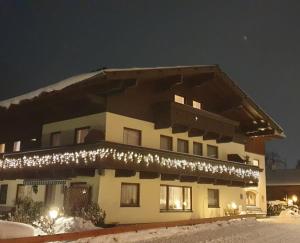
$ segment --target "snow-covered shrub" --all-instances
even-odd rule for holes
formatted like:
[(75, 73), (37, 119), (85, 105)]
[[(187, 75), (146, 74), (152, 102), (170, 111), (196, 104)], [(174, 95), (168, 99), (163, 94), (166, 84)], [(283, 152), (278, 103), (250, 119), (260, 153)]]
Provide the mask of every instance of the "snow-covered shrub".
[(33, 225), (44, 232), (44, 233), (49, 234), (53, 234), (55, 233), (54, 229), (54, 225), (55, 221), (50, 218), (48, 217), (50, 216), (42, 216), (38, 219), (36, 220), (31, 224)]
[(103, 225), (106, 215), (105, 211), (101, 209), (97, 203), (93, 203), (93, 202), (88, 204), (84, 207), (80, 209), (82, 210), (76, 211), (74, 212), (75, 216), (80, 217), (86, 220), (90, 220), (94, 225), (99, 226)]
[(18, 201), (17, 204), (15, 211), (10, 214), (8, 218), (9, 221), (19, 222), (29, 224), (31, 224), (36, 220), (40, 218), (44, 211), (43, 202), (36, 202), (31, 199), (32, 198), (26, 197), (23, 199)]

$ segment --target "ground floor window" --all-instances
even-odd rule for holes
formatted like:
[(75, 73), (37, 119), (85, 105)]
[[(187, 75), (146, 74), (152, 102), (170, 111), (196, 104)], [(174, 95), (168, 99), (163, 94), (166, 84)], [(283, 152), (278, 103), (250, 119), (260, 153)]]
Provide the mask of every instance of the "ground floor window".
[(211, 208), (219, 208), (219, 190), (215, 189), (208, 189), (208, 207)]
[(55, 200), (56, 186), (55, 184), (51, 185), (53, 184), (48, 184), (47, 186), (46, 184), (45, 197), (45, 205), (49, 207), (54, 205)]
[(122, 183), (121, 186), (121, 197), (120, 206), (123, 207), (139, 207), (140, 202), (140, 188), (139, 184), (135, 183)]
[(192, 208), (192, 188), (190, 187), (173, 186), (165, 185), (161, 185), (160, 188), (160, 210), (163, 211), (190, 211)]
[(6, 204), (7, 196), (8, 185), (6, 184), (2, 184), (0, 187), (0, 204)]

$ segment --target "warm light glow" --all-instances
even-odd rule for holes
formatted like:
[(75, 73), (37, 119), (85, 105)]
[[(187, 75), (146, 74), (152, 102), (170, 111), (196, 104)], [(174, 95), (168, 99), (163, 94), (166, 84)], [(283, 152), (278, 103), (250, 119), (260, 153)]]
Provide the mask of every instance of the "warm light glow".
[(49, 217), (54, 220), (55, 219), (58, 217), (59, 209), (57, 208), (51, 208), (49, 211)]
[(179, 200), (175, 200), (175, 209), (181, 209), (181, 204)]
[(235, 210), (238, 208), (237, 204), (235, 202), (231, 202), (231, 208)]
[(295, 204), (298, 200), (298, 197), (295, 195), (292, 196), (292, 200)]
[(289, 199), (287, 200), (288, 206), (292, 206), (293, 204), (293, 200), (291, 199)]

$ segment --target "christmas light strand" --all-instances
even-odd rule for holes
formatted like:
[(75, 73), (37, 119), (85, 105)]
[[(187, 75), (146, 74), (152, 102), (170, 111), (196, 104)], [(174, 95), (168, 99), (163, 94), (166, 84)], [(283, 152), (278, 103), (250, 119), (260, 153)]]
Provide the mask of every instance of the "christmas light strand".
[(133, 163), (139, 164), (144, 163), (147, 167), (153, 164), (157, 164), (163, 167), (177, 169), (190, 170), (195, 172), (199, 171), (203, 173), (232, 175), (240, 178), (259, 179), (259, 170), (251, 168), (246, 169), (244, 168), (240, 168), (236, 165), (222, 165), (211, 162), (205, 161), (205, 159), (197, 158), (197, 161), (189, 161), (185, 159), (177, 159), (169, 158), (155, 154), (150, 154), (152, 153), (145, 154), (132, 151), (118, 151), (118, 149), (112, 148), (102, 148), (87, 150), (81, 150), (77, 152), (54, 153), (45, 155), (40, 155), (24, 156), (17, 158), (12, 158), (6, 157), (0, 161), (0, 166), (3, 170), (8, 169), (17, 169), (35, 167), (41, 168), (49, 166), (60, 165), (76, 165), (83, 163), (87, 165), (91, 165), (104, 159), (112, 159), (124, 163), (124, 164)]

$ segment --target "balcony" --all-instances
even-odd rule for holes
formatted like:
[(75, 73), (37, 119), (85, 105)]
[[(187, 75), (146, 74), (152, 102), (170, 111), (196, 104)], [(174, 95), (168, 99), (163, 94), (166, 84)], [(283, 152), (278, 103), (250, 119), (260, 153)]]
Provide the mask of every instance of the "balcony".
[(190, 106), (177, 103), (173, 102), (164, 102), (156, 105), (154, 109), (154, 121), (156, 129), (167, 128), (171, 127), (173, 133), (188, 132), (188, 136), (192, 137), (199, 136), (203, 136), (203, 140), (216, 140), (220, 143), (225, 142), (230, 142), (236, 140), (238, 136), (237, 132), (239, 125), (239, 123), (219, 115), (203, 110), (196, 109)]
[(105, 169), (112, 169), (116, 170), (115, 176), (131, 176), (138, 172), (141, 179), (146, 179), (160, 178), (163, 180), (172, 180), (177, 179), (181, 181), (191, 182), (219, 184), (233, 186), (252, 186), (257, 184), (260, 171), (258, 167), (239, 163), (174, 152), (127, 145), (103, 141), (93, 144), (88, 144), (24, 152), (9, 154), (4, 154), (0, 160), (0, 179), (22, 179), (69, 178), (79, 175), (94, 176), (96, 168), (100, 174)]

